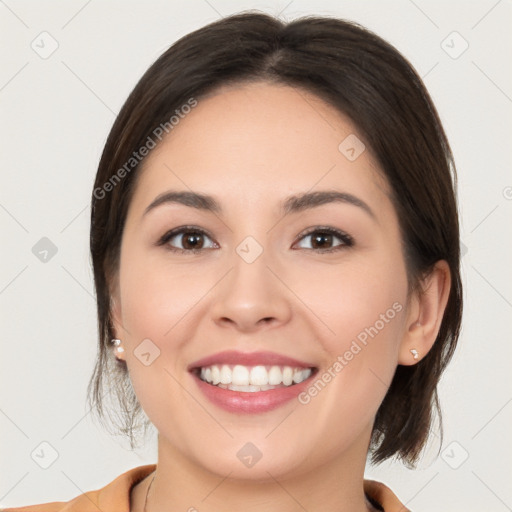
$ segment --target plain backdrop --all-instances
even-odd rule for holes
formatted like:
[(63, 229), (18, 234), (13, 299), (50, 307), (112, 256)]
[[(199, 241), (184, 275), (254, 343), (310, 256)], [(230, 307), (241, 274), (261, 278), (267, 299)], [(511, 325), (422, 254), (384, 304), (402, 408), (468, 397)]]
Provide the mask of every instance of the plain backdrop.
[(85, 402), (86, 388), (96, 354), (96, 312), (88, 248), (89, 201), (99, 157), (112, 124), (125, 99), (148, 66), (178, 38), (223, 16), (248, 9), (259, 9), (289, 20), (305, 14), (327, 14), (358, 21), (396, 46), (414, 64), (434, 99), (453, 149), (458, 169), (465, 308), (463, 329), (458, 350), (440, 386), (445, 432), (443, 446), (432, 446), (414, 472), (393, 461), (367, 469), (367, 477), (384, 481), (413, 512), (446, 511), (512, 511), (510, 426), (512, 417), (511, 353), (512, 307), (510, 227), (512, 207), (511, 143), (512, 111), (511, 35), (512, 3), (506, 0), (457, 1), (409, 0), (379, 1), (222, 1), (218, 0), (164, 1), (34, 1), (6, 0), (0, 2), (0, 46), (2, 53), (0, 72), (1, 165), (0, 216), (2, 235), (0, 275), (1, 335), (0, 380), (0, 507), (69, 500), (82, 492), (102, 487), (127, 469), (156, 461), (156, 434), (143, 449), (131, 452), (126, 441), (111, 437), (92, 421)]

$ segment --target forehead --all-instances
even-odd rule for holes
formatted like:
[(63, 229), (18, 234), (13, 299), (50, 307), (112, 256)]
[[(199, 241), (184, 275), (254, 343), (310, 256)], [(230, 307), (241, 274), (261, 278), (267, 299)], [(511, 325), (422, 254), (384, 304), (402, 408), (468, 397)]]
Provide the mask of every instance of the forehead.
[(352, 122), (340, 112), (310, 92), (290, 86), (262, 83), (252, 83), (222, 88), (199, 100), (197, 105), (187, 115), (183, 115), (167, 137), (145, 159), (135, 195), (147, 201), (167, 188), (200, 190), (219, 197), (229, 196), (229, 201), (256, 204), (263, 199), (269, 203), (289, 194), (327, 188), (336, 189), (377, 200), (376, 196), (388, 194), (387, 183)]

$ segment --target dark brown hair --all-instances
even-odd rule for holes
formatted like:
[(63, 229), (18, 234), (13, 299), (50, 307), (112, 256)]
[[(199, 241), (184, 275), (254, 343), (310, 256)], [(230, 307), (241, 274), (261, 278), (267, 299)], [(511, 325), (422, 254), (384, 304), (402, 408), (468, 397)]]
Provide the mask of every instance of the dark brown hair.
[[(112, 357), (110, 341), (114, 336), (110, 314), (110, 294), (116, 275), (124, 223), (140, 164), (132, 162), (133, 169), (125, 166), (135, 153), (148, 142), (158, 125), (170, 128), (169, 119), (193, 98), (197, 101), (222, 86), (254, 81), (283, 84), (313, 93), (349, 117), (379, 165), (390, 186), (401, 229), (410, 286), (413, 290), (438, 260), (447, 260), (451, 273), (451, 289), (443, 320), (435, 343), (429, 353), (415, 366), (398, 366), (390, 387), (377, 413), (370, 446), (374, 463), (395, 456), (413, 466), (427, 440), (434, 412), (440, 413), (436, 384), (454, 352), (459, 333), (462, 311), (462, 293), (459, 266), (459, 231), (457, 205), (454, 191), (456, 179), (452, 154), (435, 107), (421, 80), (409, 62), (392, 46), (376, 35), (355, 23), (329, 17), (306, 16), (287, 23), (263, 13), (243, 12), (210, 24), (183, 37), (162, 54), (141, 78), (122, 108), (111, 130), (100, 161), (93, 192), (90, 243), (97, 298), (99, 335), (99, 354), (88, 388), (88, 399), (101, 421), (106, 412), (114, 419), (115, 432), (129, 435), (133, 447), (133, 436), (143, 412), (133, 391), (125, 363)], [(103, 401), (109, 391), (122, 407), (106, 408)]]

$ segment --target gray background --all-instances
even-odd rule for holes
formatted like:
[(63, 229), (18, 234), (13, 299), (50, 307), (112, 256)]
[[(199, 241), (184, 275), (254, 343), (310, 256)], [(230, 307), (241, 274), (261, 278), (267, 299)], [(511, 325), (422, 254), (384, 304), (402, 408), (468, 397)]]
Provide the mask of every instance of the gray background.
[(69, 1), (65, 2), (0, 0), (0, 46), (3, 52), (0, 73), (1, 158), (0, 219), (2, 234), (0, 277), (1, 332), (0, 401), (0, 505), (7, 506), (68, 500), (85, 491), (99, 488), (134, 466), (156, 462), (156, 435), (140, 450), (131, 453), (127, 442), (108, 436), (92, 420), (85, 403), (85, 391), (96, 353), (95, 303), (88, 251), (89, 200), (96, 168), (108, 131), (127, 96), (146, 68), (177, 38), (227, 14), (255, 8), (290, 19), (305, 14), (330, 14), (358, 21), (394, 44), (416, 67), (436, 103), (455, 154), (458, 169), (463, 251), (462, 269), (465, 286), (465, 316), (459, 348), (439, 388), (444, 414), (445, 438), (438, 458), (435, 436), (418, 469), (412, 472), (395, 462), (368, 469), (366, 476), (384, 481), (414, 511), (512, 511), (510, 423), (512, 418), (512, 386), (510, 381), (512, 308), (510, 222), (512, 205), (511, 144), (512, 120), (511, 25), (512, 3), (506, 0), (458, 1), (407, 0), (385, 1), (287, 1), (282, 2), (199, 0), (186, 2), (155, 1)]

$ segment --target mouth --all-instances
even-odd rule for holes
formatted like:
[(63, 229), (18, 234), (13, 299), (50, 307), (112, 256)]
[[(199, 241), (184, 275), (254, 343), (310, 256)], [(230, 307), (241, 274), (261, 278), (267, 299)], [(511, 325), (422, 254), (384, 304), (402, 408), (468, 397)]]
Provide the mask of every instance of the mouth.
[(243, 413), (255, 413), (264, 412), (277, 408), (295, 397), (309, 385), (318, 368), (312, 364), (292, 358), (269, 352), (245, 353), (233, 351), (226, 351), (197, 361), (190, 365), (188, 369), (200, 389), (208, 399), (216, 405), (230, 412)]
[(313, 367), (302, 367), (258, 365), (256, 366), (232, 365), (223, 364), (221, 365), (213, 365), (194, 369), (193, 373), (204, 382), (217, 387), (233, 391), (246, 392), (250, 393), (252, 392), (269, 391), (275, 389), (283, 388), (299, 384), (309, 378), (316, 369)]

